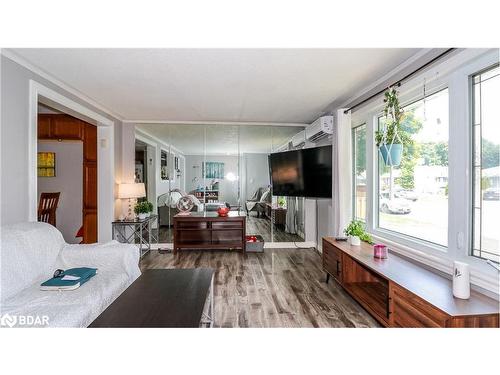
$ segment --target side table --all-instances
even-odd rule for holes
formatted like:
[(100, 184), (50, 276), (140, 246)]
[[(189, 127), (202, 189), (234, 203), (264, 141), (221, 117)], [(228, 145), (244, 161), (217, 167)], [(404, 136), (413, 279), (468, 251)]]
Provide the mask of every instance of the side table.
[(140, 253), (140, 257), (142, 257), (151, 250), (151, 244), (154, 243), (158, 244), (158, 235), (154, 233), (152, 228), (154, 223), (158, 224), (158, 215), (151, 215), (145, 219), (117, 220), (112, 222), (112, 238), (122, 243), (128, 243), (137, 245)]
[(278, 227), (283, 227), (283, 229), (286, 225), (286, 217), (287, 209), (285, 208), (278, 207), (268, 203), (266, 205), (266, 215), (271, 221), (271, 223)]

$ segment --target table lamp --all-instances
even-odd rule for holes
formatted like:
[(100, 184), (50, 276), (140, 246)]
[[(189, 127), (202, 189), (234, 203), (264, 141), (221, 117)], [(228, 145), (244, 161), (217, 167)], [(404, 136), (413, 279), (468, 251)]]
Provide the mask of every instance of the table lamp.
[(142, 198), (146, 196), (145, 187), (144, 183), (123, 183), (119, 184), (118, 193), (118, 198), (123, 199), (128, 199), (129, 204), (128, 207), (128, 214), (127, 219), (132, 219), (132, 199)]

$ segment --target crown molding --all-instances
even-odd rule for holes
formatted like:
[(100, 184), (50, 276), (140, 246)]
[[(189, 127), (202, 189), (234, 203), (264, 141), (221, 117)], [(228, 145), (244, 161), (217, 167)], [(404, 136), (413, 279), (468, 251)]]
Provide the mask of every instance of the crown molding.
[(89, 104), (97, 109), (118, 120), (122, 122), (124, 121), (122, 116), (103, 106), (91, 98), (76, 89), (54, 77), (54, 76), (45, 71), (29, 62), (25, 59), (14, 52), (8, 49), (1, 49), (0, 54), (11, 60), (21, 66), (36, 74), (57, 86), (75, 96), (81, 100)]
[(133, 124), (140, 125), (155, 124), (164, 125), (233, 125), (240, 126), (244, 125), (265, 126), (270, 126), (305, 127), (310, 124), (304, 123), (294, 123), (272, 122), (262, 122), (240, 121), (191, 121), (169, 120), (123, 120), (123, 123)]

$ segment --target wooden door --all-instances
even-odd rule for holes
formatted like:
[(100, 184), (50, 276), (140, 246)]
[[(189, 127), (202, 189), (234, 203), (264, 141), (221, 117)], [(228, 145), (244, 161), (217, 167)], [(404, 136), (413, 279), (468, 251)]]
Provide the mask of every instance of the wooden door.
[(92, 243), (97, 242), (97, 232), (98, 222), (97, 218), (98, 200), (98, 192), (97, 188), (98, 184), (97, 157), (97, 127), (90, 124), (85, 123), (84, 127), (83, 138), (83, 210), (83, 230), (84, 228), (83, 239), (83, 243)]

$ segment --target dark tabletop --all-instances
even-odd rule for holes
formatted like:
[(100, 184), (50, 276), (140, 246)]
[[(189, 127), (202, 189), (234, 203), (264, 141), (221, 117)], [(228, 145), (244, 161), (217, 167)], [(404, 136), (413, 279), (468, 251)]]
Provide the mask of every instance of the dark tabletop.
[(211, 280), (214, 273), (213, 269), (155, 269), (146, 271), (119, 296), (89, 327), (148, 327), (152, 328), (159, 327), (199, 327), (203, 310), (211, 284)]

